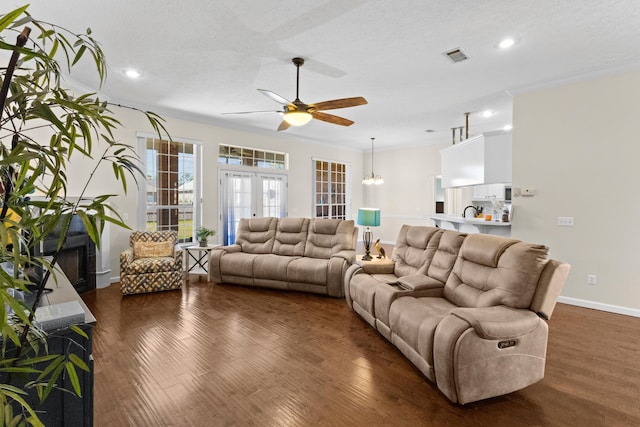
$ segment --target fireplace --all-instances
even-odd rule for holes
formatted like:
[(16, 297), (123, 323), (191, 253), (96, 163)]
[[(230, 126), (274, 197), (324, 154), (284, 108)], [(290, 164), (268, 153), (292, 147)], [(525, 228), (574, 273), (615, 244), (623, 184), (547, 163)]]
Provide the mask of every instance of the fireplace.
[[(78, 293), (88, 291), (96, 288), (96, 249), (95, 245), (89, 236), (80, 218), (74, 214), (67, 235), (67, 239), (59, 254), (57, 263), (65, 274)], [(61, 231), (58, 229), (46, 236), (41, 245), (40, 254), (46, 256), (52, 256), (56, 251)]]

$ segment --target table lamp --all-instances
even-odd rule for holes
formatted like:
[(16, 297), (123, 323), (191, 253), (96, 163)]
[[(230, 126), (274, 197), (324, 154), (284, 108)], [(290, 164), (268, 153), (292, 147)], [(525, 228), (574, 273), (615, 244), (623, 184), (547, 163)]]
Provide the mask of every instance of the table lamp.
[(358, 208), (358, 215), (357, 224), (362, 225), (367, 227), (363, 234), (363, 242), (365, 250), (365, 254), (362, 259), (365, 261), (372, 260), (370, 253), (371, 244), (372, 240), (372, 233), (369, 227), (372, 226), (380, 226), (380, 210), (376, 208)]

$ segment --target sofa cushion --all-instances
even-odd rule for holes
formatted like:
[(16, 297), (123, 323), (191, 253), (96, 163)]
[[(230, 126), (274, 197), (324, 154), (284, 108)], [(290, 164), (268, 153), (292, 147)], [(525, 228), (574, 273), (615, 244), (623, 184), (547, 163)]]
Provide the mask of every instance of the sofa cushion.
[(518, 240), (505, 238), (499, 236), (489, 235), (478, 235), (467, 240), (461, 250), (461, 254), (465, 260), (471, 261), (477, 264), (494, 268), (498, 266), (498, 261), (500, 257), (508, 247), (518, 242)]
[(423, 275), (411, 275), (398, 278), (397, 283), (405, 289), (416, 290), (435, 289), (444, 287), (444, 283), (436, 279)]
[(148, 258), (167, 257), (172, 257), (174, 248), (171, 241), (153, 242), (155, 241), (133, 241), (133, 249), (134, 259)]
[(535, 312), (546, 320), (550, 319), (556, 304), (557, 299), (562, 289), (564, 283), (569, 273), (570, 265), (556, 260), (549, 260), (544, 269), (538, 282), (538, 285), (530, 309)]
[(393, 284), (398, 282), (398, 277), (393, 274), (372, 274), (369, 276), (379, 282), (389, 284)]
[(287, 267), (287, 280), (290, 282), (304, 283), (327, 286), (328, 270), (329, 259), (321, 259), (304, 257), (292, 260)]
[(462, 307), (487, 307), (501, 305), (517, 308), (529, 308), (540, 276), (548, 260), (547, 256), (548, 248), (544, 246), (526, 243), (504, 237), (481, 234), (473, 234), (466, 237), (463, 243), (457, 260), (444, 288), (443, 295), (451, 302)]
[(355, 250), (355, 245), (354, 236), (355, 226), (353, 220), (315, 218), (310, 221), (307, 239), (304, 252), (305, 257), (324, 259), (329, 259), (331, 255), (343, 250)]
[(430, 277), (445, 283), (449, 276), (457, 259), (460, 249), (465, 239), (466, 234), (450, 230), (444, 230), (438, 242), (438, 246), (434, 253), (426, 274)]
[(267, 217), (259, 217), (255, 218), (241, 218), (239, 222), (236, 239), (235, 243), (241, 246), (243, 253), (262, 254), (271, 253), (273, 248), (278, 220), (277, 218)]
[(122, 274), (131, 275), (135, 275), (151, 273), (170, 272), (176, 270), (176, 260), (172, 257), (155, 257), (153, 258), (138, 258), (127, 265), (126, 270), (122, 272)]
[(278, 220), (273, 249), (273, 253), (277, 255), (292, 256), (303, 256), (307, 237), (310, 219), (306, 218), (294, 218), (286, 217)]
[(256, 279), (263, 279), (280, 281), (285, 282), (287, 281), (287, 267), (289, 263), (298, 258), (299, 257), (286, 256), (270, 254), (265, 254), (260, 256), (256, 256), (253, 262), (253, 277)]
[(398, 235), (394, 250), (392, 254), (392, 259), (395, 263), (395, 274), (398, 276), (405, 276), (413, 274), (425, 274), (432, 257), (438, 246), (442, 230), (434, 227), (422, 226), (415, 226), (403, 225)]
[(254, 273), (253, 263), (258, 256), (257, 254), (246, 253), (242, 252), (233, 252), (231, 253), (227, 253), (223, 256), (224, 262), (220, 262), (220, 276), (227, 276), (253, 277)]

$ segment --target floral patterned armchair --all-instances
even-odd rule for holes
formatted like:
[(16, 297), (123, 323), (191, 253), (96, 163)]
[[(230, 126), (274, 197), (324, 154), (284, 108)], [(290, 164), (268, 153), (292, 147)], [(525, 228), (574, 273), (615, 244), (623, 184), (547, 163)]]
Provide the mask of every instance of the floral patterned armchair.
[(120, 254), (120, 288), (123, 295), (134, 294), (168, 290), (181, 289), (183, 280), (182, 251), (175, 248), (177, 241), (177, 231), (161, 231), (149, 232), (135, 231), (130, 237), (130, 247)]

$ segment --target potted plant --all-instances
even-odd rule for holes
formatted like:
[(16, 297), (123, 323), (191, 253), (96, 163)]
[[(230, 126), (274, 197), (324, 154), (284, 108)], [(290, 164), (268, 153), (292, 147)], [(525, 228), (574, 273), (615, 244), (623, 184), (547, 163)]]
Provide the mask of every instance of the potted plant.
[[(117, 141), (114, 130), (122, 126), (110, 110), (111, 105), (94, 94), (77, 93), (62, 87), (63, 70), (69, 70), (87, 57), (92, 61), (101, 84), (106, 77), (107, 67), (101, 47), (93, 38), (90, 29), (78, 34), (56, 25), (35, 20), (24, 6), (5, 13), (0, 12), (0, 49), (12, 57), (0, 68), (0, 264), (19, 267), (29, 265), (41, 266), (46, 272), (42, 281), (34, 283), (17, 268), (11, 273), (0, 267), (0, 328), (2, 332), (0, 351), (0, 425), (43, 425), (30, 397), (36, 396), (36, 403), (45, 399), (52, 390), (59, 388), (60, 379), (66, 375), (71, 381), (71, 392), (81, 397), (82, 392), (76, 370), (89, 370), (88, 366), (72, 353), (50, 354), (45, 343), (48, 335), (34, 324), (34, 313), (59, 252), (64, 244), (71, 219), (75, 214), (81, 219), (91, 239), (99, 247), (102, 228), (105, 222), (128, 228), (109, 203), (115, 194), (84, 197), (84, 193), (99, 166), (104, 163), (111, 163), (114, 176), (126, 193), (126, 176), (139, 177), (138, 156), (130, 146)], [(95, 167), (88, 175), (80, 197), (70, 199), (67, 194), (69, 161), (87, 161), (87, 157), (95, 160)], [(38, 246), (49, 233), (56, 229), (61, 230), (56, 253), (51, 258), (37, 257), (32, 249)], [(160, 117), (150, 112), (143, 112), (159, 135), (166, 132)], [(18, 295), (30, 292), (36, 294), (33, 304), (26, 305)], [(71, 326), (72, 330), (86, 338), (86, 334), (81, 328)], [(67, 346), (79, 345), (71, 338)], [(32, 197), (35, 192), (43, 197)]]
[(214, 236), (216, 233), (216, 231), (212, 229), (207, 228), (203, 226), (200, 226), (196, 231), (196, 237), (199, 242), (200, 247), (206, 247), (208, 244), (208, 237)]

